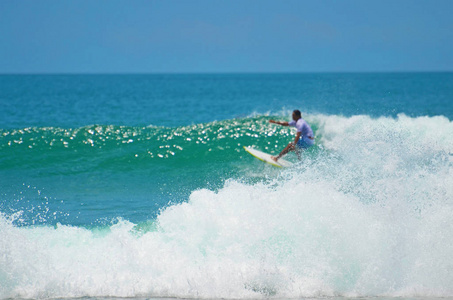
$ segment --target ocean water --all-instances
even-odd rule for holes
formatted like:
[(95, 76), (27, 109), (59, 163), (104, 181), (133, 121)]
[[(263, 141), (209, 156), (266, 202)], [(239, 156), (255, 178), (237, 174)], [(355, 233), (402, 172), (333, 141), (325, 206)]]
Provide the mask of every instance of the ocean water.
[[(341, 297), (422, 298), (453, 297), (453, 73), (388, 73), (337, 74), (197, 74), (137, 75), (0, 75), (0, 299), (21, 298), (209, 298), (260, 299)], [(293, 109), (300, 109), (316, 134), (316, 145), (305, 152), (300, 162), (292, 153), (285, 158), (296, 163), (294, 167), (281, 170), (258, 161), (244, 151), (242, 146), (253, 146), (268, 153), (277, 153), (294, 137), (294, 130), (268, 123), (270, 119), (289, 120)]]

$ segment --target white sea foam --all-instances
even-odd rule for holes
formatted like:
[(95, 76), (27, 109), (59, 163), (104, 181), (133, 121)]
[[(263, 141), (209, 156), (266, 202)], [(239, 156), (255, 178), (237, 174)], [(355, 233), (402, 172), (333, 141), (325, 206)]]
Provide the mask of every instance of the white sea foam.
[(0, 298), (42, 298), (96, 296), (139, 297), (254, 298), (272, 296), (293, 298), (327, 296), (384, 296), (395, 297), (436, 296), (440, 297), (453, 296), (453, 199), (453, 124), (444, 117), (411, 118), (403, 115), (394, 118), (349, 117), (313, 115), (306, 118), (318, 127), (317, 138), (323, 149), (306, 154), (304, 162), (295, 168), (282, 172), (274, 179), (258, 183), (230, 180), (217, 192), (203, 189), (193, 192), (187, 202), (167, 207), (155, 220), (155, 230), (139, 233), (130, 222), (123, 220), (107, 229), (93, 230), (68, 226), (46, 227), (15, 227), (11, 221), (12, 217), (0, 216)]

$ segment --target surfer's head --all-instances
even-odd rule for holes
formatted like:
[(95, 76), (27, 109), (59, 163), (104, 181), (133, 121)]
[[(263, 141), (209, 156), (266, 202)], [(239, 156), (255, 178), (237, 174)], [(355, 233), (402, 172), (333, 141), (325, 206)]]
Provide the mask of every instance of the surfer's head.
[(294, 120), (296, 121), (302, 117), (301, 114), (300, 110), (294, 110), (292, 114), (293, 121)]

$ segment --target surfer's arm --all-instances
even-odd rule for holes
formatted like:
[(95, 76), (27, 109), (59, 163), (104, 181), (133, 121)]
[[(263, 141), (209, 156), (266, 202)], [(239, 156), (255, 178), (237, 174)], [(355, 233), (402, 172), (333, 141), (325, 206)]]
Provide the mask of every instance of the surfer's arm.
[(273, 120), (269, 120), (270, 123), (272, 123), (284, 126), (289, 126), (289, 123), (287, 122), (282, 122)]
[(300, 138), (301, 134), (301, 132), (297, 132), (295, 138), (294, 143), (292, 144), (296, 145), (298, 142)]

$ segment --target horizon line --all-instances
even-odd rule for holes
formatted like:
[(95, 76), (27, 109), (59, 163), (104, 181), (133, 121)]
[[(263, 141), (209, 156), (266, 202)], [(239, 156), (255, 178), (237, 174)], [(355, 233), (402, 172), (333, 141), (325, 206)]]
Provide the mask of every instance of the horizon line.
[(286, 75), (295, 74), (293, 75), (300, 74), (398, 74), (421, 73), (453, 73), (453, 70), (433, 70), (415, 71), (389, 70), (387, 71), (265, 71), (261, 72), (257, 71), (223, 71), (201, 72), (197, 71), (191, 72), (0, 72), (0, 76), (9, 75), (271, 75), (288, 74)]

